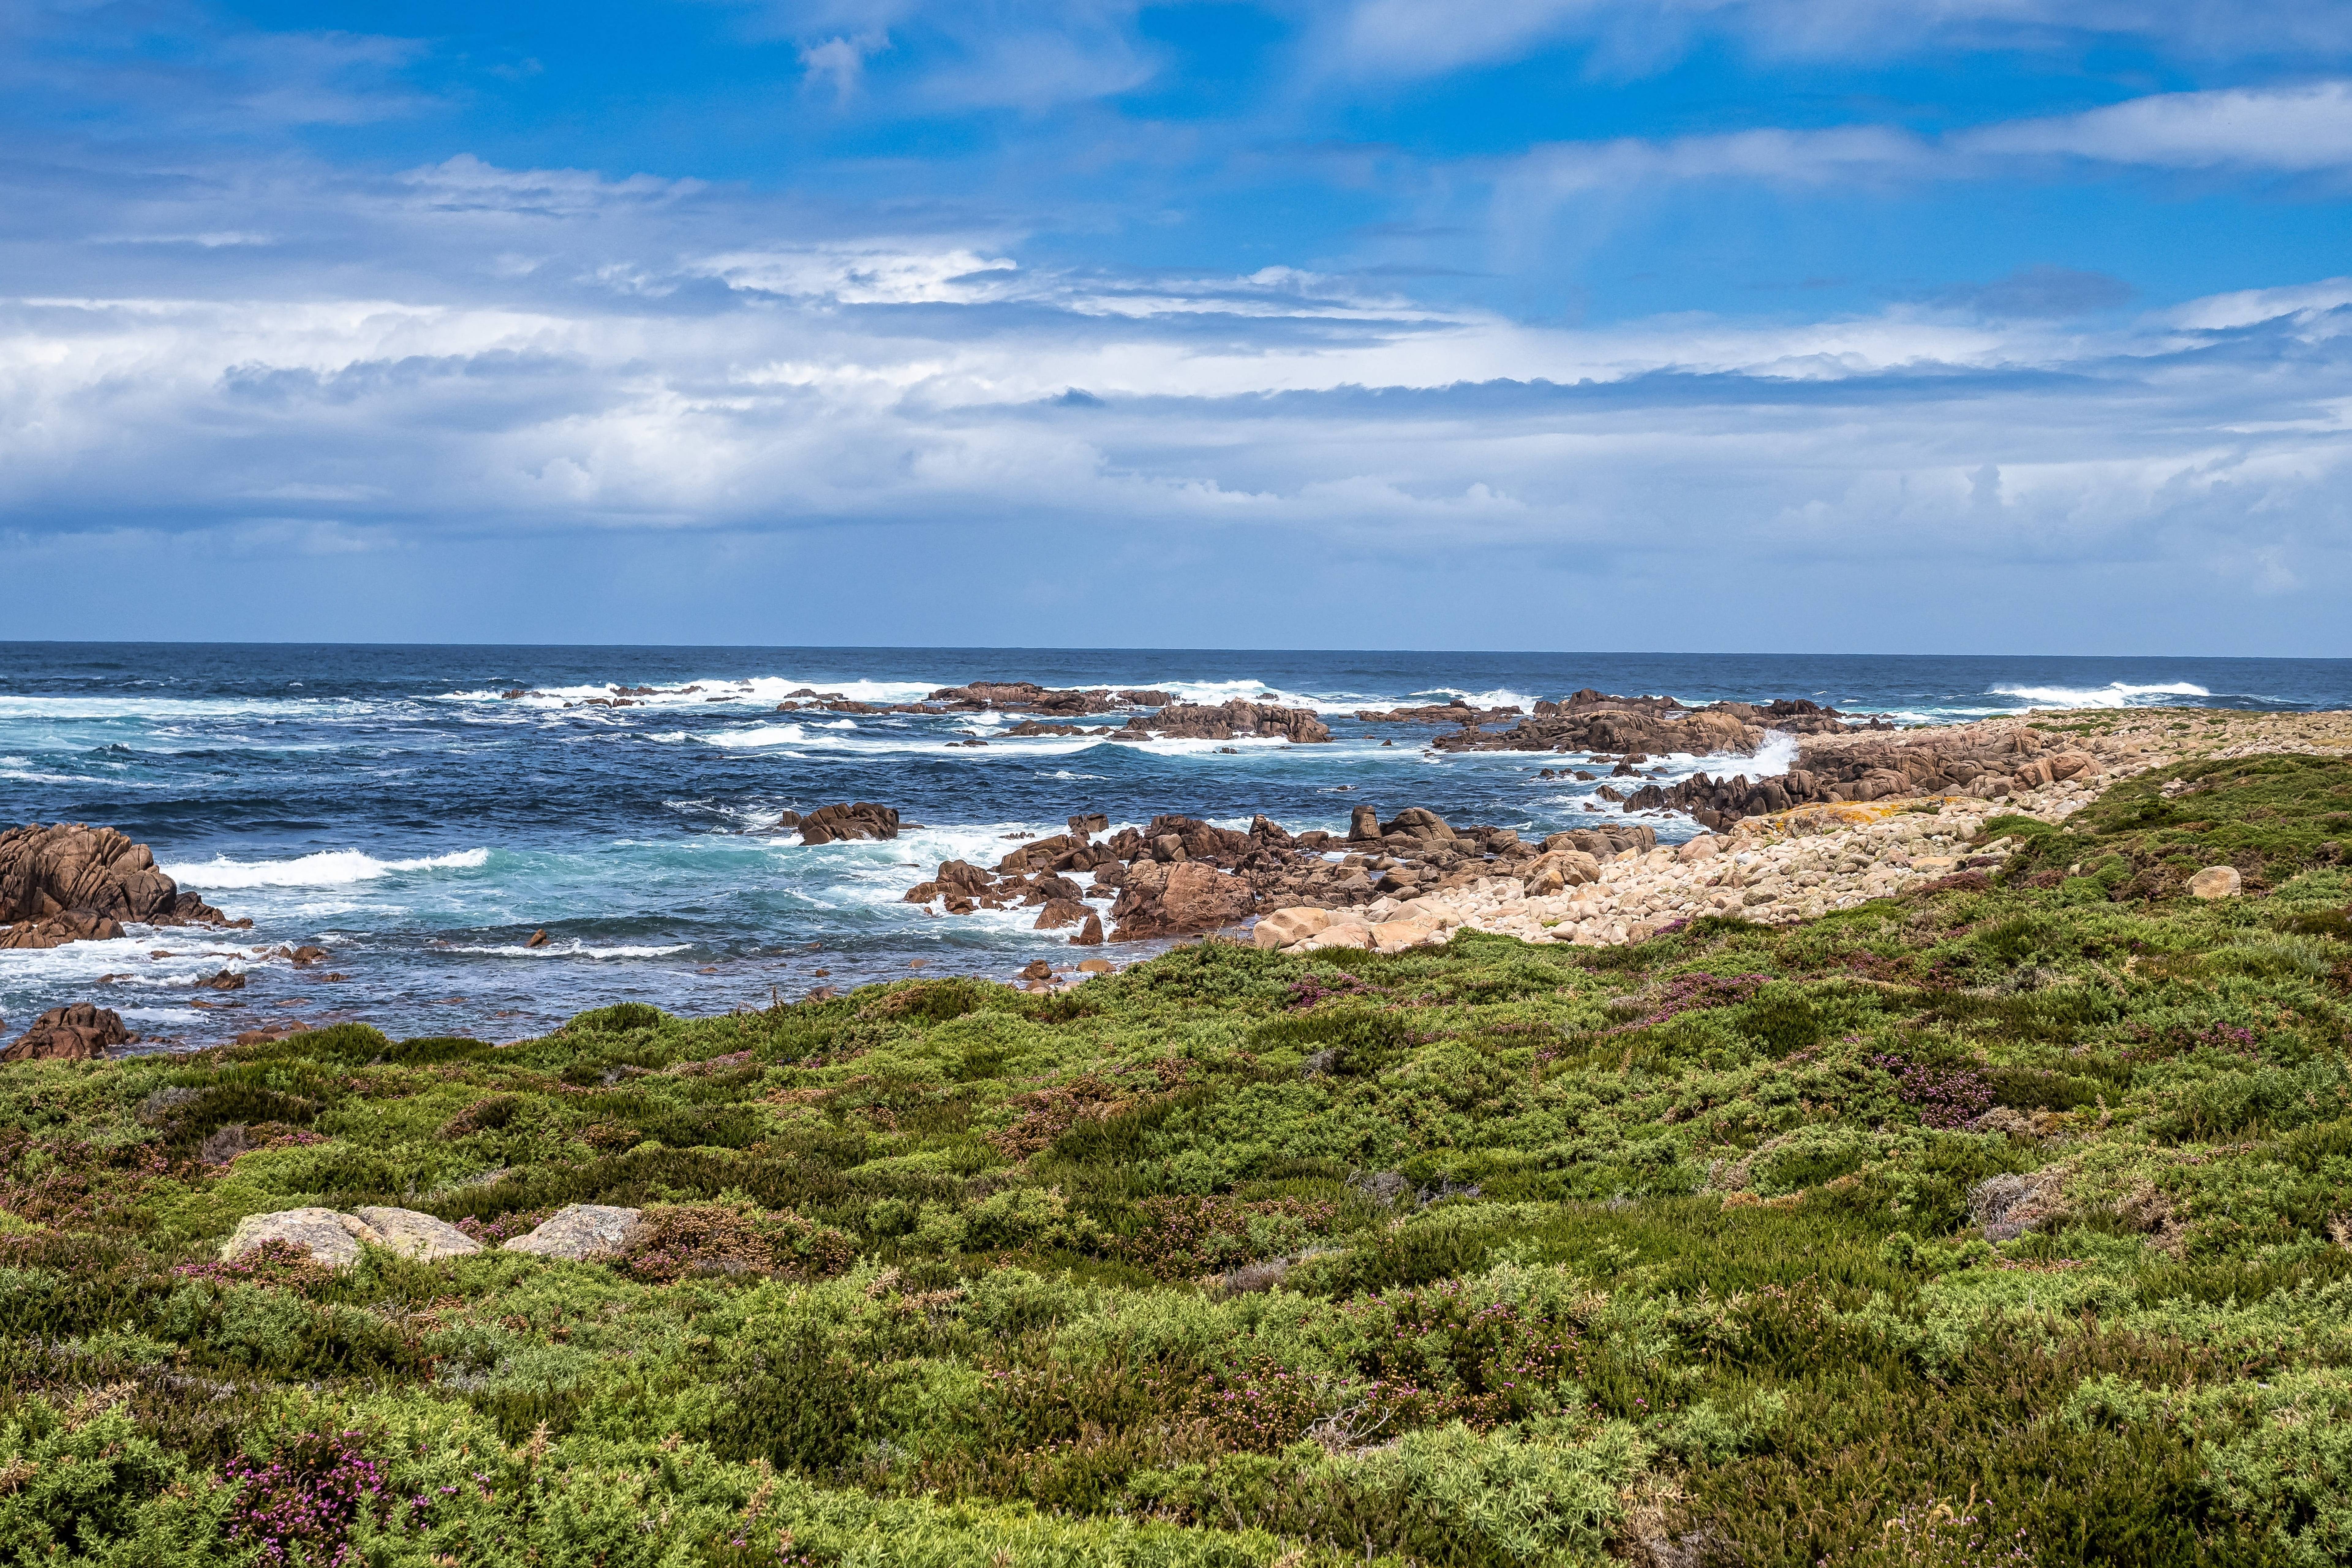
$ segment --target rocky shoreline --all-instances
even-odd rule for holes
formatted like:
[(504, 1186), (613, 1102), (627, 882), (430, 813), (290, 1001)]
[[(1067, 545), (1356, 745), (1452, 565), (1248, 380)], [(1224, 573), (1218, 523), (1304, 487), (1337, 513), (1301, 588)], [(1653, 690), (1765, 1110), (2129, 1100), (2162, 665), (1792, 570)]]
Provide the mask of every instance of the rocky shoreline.
[[(1691, 920), (1713, 915), (1783, 925), (1877, 899), (1944, 887), (1985, 885), (2016, 847), (2004, 837), (1976, 843), (1986, 820), (2000, 814), (2061, 822), (2117, 778), (2189, 759), (2293, 751), (2329, 755), (2352, 751), (2352, 714), (2259, 714), (2160, 709), (2011, 717), (1906, 732), (1892, 747), (1883, 736), (1847, 734), (1820, 743), (1849, 752), (1835, 763), (1865, 781), (1856, 798), (1837, 797), (1754, 816), (1715, 813), (1726, 827), (1672, 848), (1622, 849), (1563, 889), (1519, 874), (1481, 878), (1460, 889), (1377, 899), (1343, 914), (1303, 905), (1267, 911), (1252, 932), (1257, 945), (1292, 952), (1341, 946), (1391, 952), (1447, 940), (1462, 928), (1497, 932), (1538, 943), (1611, 945), (1639, 941)], [(1877, 773), (1906, 780), (1949, 776), (1933, 759), (2023, 758), (1983, 794), (1925, 794), (1889, 783), (1881, 794)], [(2216, 879), (2195, 889), (2201, 897), (2234, 891), (2234, 879)], [(1884, 766), (1889, 760), (1915, 763), (1914, 773)]]
[[(1708, 915), (1780, 925), (1903, 892), (1984, 883), (2015, 847), (2005, 837), (1979, 843), (1984, 823), (2000, 814), (2061, 822), (2118, 777), (2199, 754), (2352, 750), (2352, 716), (2148, 710), (2017, 716), (1900, 732), (1849, 728), (1841, 716), (1819, 709), (1794, 717), (1814, 727), (1800, 760), (1815, 763), (1795, 789), (1775, 778), (1644, 786), (1625, 803), (1690, 813), (1715, 830), (1676, 847), (1660, 847), (1651, 826), (1620, 819), (1526, 844), (1513, 828), (1453, 826), (1428, 809), (1410, 806), (1384, 824), (1370, 805), (1357, 807), (1349, 834), (1291, 833), (1261, 815), (1245, 832), (1174, 815), (1110, 835), (1101, 816), (1072, 817), (1068, 834), (1022, 842), (992, 868), (950, 860), (905, 898), (954, 915), (982, 909), (1038, 908), (1038, 930), (1078, 928), (1071, 942), (1088, 946), (1106, 940), (1105, 914), (1088, 904), (1108, 900), (1109, 942), (1149, 940), (1250, 927), (1257, 945), (1294, 952), (1344, 946), (1389, 952), (1448, 940), (1460, 929), (1495, 931), (1538, 943), (1617, 945)], [(1629, 734), (1608, 704), (1570, 702), (1553, 715), (1621, 740)], [(1684, 710), (1655, 723), (1685, 725), (1710, 710)]]

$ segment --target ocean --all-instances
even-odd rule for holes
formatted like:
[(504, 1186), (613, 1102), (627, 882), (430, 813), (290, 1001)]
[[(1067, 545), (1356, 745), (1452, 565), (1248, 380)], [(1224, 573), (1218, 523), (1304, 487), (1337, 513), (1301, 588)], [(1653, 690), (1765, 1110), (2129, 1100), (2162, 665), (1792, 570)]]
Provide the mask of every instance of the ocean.
[[(1073, 813), (1103, 812), (1116, 827), (1178, 811), (1239, 826), (1261, 812), (1291, 829), (1345, 829), (1351, 806), (1427, 806), (1457, 822), (1498, 823), (1534, 836), (1613, 815), (1591, 784), (1537, 776), (1563, 757), (1429, 752), (1430, 727), (1362, 724), (1355, 710), (1453, 700), (1527, 707), (1586, 687), (1704, 701), (1801, 697), (1910, 725), (2042, 708), (2164, 704), (2279, 710), (2352, 708), (2352, 660), (1059, 650), (0, 644), (0, 824), (85, 820), (144, 841), (180, 884), (255, 925), (251, 932), (156, 931), (41, 952), (0, 952), (0, 1040), (61, 1002), (114, 1006), (153, 1049), (204, 1047), (269, 1023), (365, 1020), (394, 1035), (524, 1038), (584, 1009), (630, 1000), (699, 1016), (915, 973), (1010, 976), (1031, 959), (1082, 956), (1024, 910), (931, 917), (899, 896), (949, 857), (993, 864), (1017, 835), (1062, 831)], [(778, 713), (777, 702), (803, 686), (878, 704), (982, 679), (1164, 689), (1189, 702), (1242, 697), (1316, 708), (1333, 727), (1333, 744), (1003, 737), (1013, 719)], [(911, 826), (895, 841), (810, 846), (760, 831), (783, 812), (863, 799), (896, 806)], [(702, 689), (615, 710), (575, 705), (618, 686)], [(308, 942), (329, 949), (330, 963), (304, 971), (254, 952)], [(1675, 758), (1671, 773), (1760, 771), (1748, 759)], [(194, 981), (226, 966), (247, 975), (241, 992), (196, 991)], [(1686, 820), (1652, 820), (1667, 841), (1696, 831)], [(1150, 950), (1116, 945), (1098, 951), (1122, 963)]]

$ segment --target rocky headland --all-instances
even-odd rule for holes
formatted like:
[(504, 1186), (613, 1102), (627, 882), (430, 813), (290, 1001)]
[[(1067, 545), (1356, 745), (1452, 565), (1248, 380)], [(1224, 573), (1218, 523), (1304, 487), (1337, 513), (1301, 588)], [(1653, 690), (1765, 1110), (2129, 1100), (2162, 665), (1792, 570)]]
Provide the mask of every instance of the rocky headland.
[[(1723, 828), (1673, 847), (1630, 846), (1603, 858), (1551, 854), (1433, 889), (1398, 889), (1341, 912), (1307, 902), (1268, 910), (1253, 932), (1257, 945), (1297, 952), (1339, 945), (1392, 952), (1447, 940), (1461, 928), (1509, 933), (1532, 942), (1608, 945), (1636, 942), (1705, 915), (1782, 925), (1879, 898), (1946, 887), (1984, 887), (2018, 847), (2006, 837), (1976, 843), (1987, 821), (1999, 814), (2061, 823), (2117, 778), (2198, 757), (2222, 758), (2285, 752), (2333, 755), (2352, 752), (2352, 713), (2260, 714), (2231, 710), (2127, 710), (2106, 712), (2020, 716), (1885, 734), (1851, 732), (1815, 739), (1820, 776), (1840, 781), (1801, 804), (1750, 816), (1728, 809), (1776, 797), (1736, 779), (1720, 796), (1694, 790), (1686, 796)], [(1986, 758), (2003, 760), (2009, 771), (1974, 773), (1964, 794), (1936, 789), (1960, 770)], [(2235, 879), (2218, 877), (2194, 888), (2200, 896), (2226, 896)], [(1679, 805), (1671, 790), (1658, 805)]]
[(79, 940), (121, 938), (125, 924), (250, 929), (251, 921), (234, 921), (194, 893), (181, 891), (173, 879), (157, 868), (150, 849), (112, 828), (62, 822), (45, 827), (36, 823), (0, 832), (0, 949), (48, 949)]

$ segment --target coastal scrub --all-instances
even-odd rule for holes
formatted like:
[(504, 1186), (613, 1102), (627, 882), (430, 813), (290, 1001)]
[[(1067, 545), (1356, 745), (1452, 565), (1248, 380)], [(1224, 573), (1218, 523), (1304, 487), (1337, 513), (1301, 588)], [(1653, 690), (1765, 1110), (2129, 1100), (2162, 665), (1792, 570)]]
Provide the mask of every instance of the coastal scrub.
[[(12, 1561), (184, 1563), (1459, 1564), (2329, 1563), (2352, 1559), (2352, 765), (2263, 755), (2159, 770), (2116, 784), (2062, 824), (1986, 821), (2017, 847), (1998, 872), (1774, 927), (1713, 914), (1622, 947), (1537, 946), (1483, 931), (1401, 954), (1200, 943), (1051, 995), (944, 978), (700, 1020), (620, 1005), (509, 1047), (340, 1026), (246, 1047), (0, 1070), (0, 1536)], [(368, 1244), (341, 1270), (276, 1242), (223, 1262), (219, 1244), (246, 1215), (371, 1205), (447, 1220), (485, 1249), (427, 1262)], [(639, 1211), (611, 1255), (568, 1262), (497, 1247), (577, 1204)], [(2188, 875), (2226, 862), (2242, 872), (2241, 897), (2189, 897)]]

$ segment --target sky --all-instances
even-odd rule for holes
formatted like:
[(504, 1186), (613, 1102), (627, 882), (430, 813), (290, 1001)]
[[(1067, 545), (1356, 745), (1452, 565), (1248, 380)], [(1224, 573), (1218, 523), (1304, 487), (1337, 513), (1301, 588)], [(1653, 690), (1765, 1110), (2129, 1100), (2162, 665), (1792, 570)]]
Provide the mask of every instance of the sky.
[(0, 564), (5, 637), (2352, 656), (2352, 8), (2336, 0), (1261, 0), (1251, 4), (1015, 0), (14, 0), (0, 8)]

